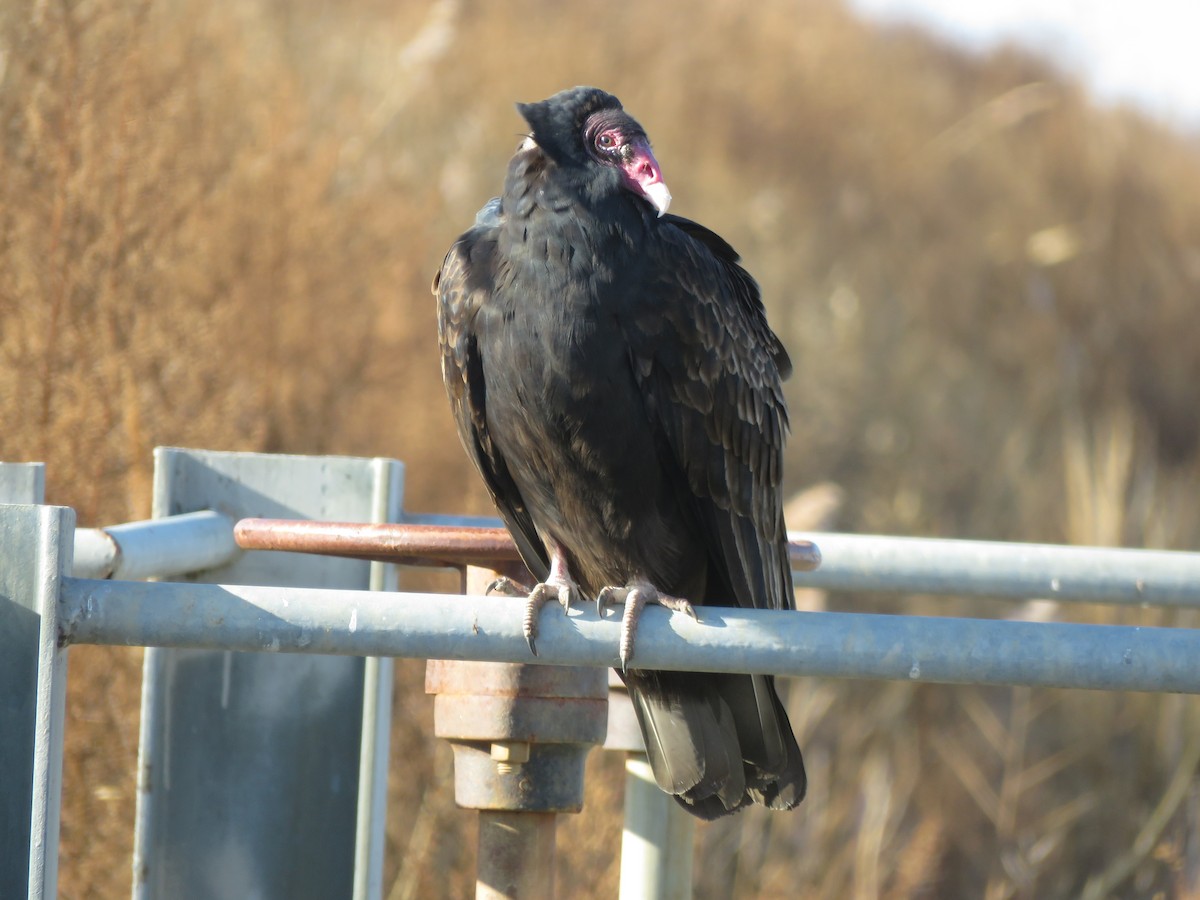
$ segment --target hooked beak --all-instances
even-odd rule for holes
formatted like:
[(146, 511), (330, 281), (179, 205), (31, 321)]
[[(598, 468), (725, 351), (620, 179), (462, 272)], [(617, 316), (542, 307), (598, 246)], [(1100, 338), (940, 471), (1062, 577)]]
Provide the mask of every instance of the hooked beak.
[(646, 199), (655, 209), (660, 218), (666, 213), (670, 205), (671, 195), (662, 177), (661, 169), (652, 153), (648, 142), (644, 140), (637, 140), (630, 147), (630, 153), (620, 164), (628, 188)]

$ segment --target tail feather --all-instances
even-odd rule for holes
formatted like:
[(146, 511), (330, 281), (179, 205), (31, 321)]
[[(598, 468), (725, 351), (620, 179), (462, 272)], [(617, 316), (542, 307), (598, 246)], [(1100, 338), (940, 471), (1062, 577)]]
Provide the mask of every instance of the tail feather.
[(770, 677), (632, 670), (624, 674), (645, 741), (648, 758), (659, 787), (671, 794), (690, 812), (704, 819), (720, 818), (754, 801), (775, 809), (791, 809), (803, 799), (806, 781), (801, 754)]
[(783, 744), (784, 756), (774, 778), (766, 779), (749, 787), (748, 792), (753, 801), (774, 810), (789, 810), (798, 805), (806, 797), (807, 779), (801, 752), (786, 713), (774, 687), (774, 677), (765, 676)]

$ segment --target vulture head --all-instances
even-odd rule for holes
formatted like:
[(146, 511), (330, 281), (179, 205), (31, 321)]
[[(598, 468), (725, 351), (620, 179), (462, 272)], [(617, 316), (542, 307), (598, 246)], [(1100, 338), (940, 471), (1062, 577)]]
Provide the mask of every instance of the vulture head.
[(612, 171), (622, 187), (648, 202), (661, 218), (667, 211), (671, 198), (645, 132), (638, 122), (625, 112), (615, 96), (593, 87), (575, 87), (561, 92), (541, 102), (517, 104), (518, 110), (532, 129), (530, 140), (560, 167), (577, 169), (582, 172)]

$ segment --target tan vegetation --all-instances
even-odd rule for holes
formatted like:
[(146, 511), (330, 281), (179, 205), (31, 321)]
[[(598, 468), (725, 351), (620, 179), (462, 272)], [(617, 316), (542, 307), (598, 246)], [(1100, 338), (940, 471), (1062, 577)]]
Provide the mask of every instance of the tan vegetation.
[[(620, 95), (651, 132), (680, 212), (712, 225), (744, 253), (795, 360), (790, 485), (829, 481), (841, 486), (840, 527), (858, 531), (1194, 548), (1200, 540), (1200, 315), (1200, 148), (1128, 112), (1101, 110), (1049, 64), (1008, 49), (977, 60), (909, 31), (867, 28), (831, 2), (596, 4), (264, 0), (225, 5), (189, 0), (0, 4), (0, 458), (45, 460), (50, 501), (76, 506), (83, 525), (145, 517), (153, 445), (397, 456), (408, 463), (410, 508), (481, 513), (488, 508), (458, 449), (439, 385), (429, 279), (446, 247), (499, 185), (520, 124), (510, 105), (577, 83), (596, 83)], [(1188, 897), (1200, 890), (1197, 706), (1191, 698), (807, 681), (791, 688), (792, 715), (810, 763), (812, 794), (796, 815), (750, 814), (700, 830), (698, 895), (753, 897)], [(128, 894), (140, 652), (73, 649), (60, 890), (65, 898), (117, 898)], [(417, 661), (399, 665), (387, 882), (391, 897), (465, 896), (472, 872), (470, 817), (452, 808), (448, 750), (426, 738), (431, 716)], [(616, 895), (620, 761), (594, 754), (587, 812), (560, 828), (562, 896)], [(1004, 614), (1006, 607), (921, 598), (831, 597), (837, 608)], [(1060, 608), (1060, 617), (1195, 625), (1182, 613)]]

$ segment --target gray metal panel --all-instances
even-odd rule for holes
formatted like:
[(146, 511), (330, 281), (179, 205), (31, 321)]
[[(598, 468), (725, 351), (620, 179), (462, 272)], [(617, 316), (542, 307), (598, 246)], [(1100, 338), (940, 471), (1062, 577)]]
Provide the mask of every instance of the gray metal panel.
[(55, 898), (67, 656), (58, 646), (58, 592), (64, 570), (70, 566), (74, 511), (59, 507), (0, 505), (0, 687), (0, 827), (0, 897)]
[[(0, 686), (0, 774), (0, 848), (29, 847), (29, 825), (33, 770), (33, 726), (36, 703), (39, 618), (37, 612), (16, 599), (17, 561), (30, 559), (23, 547), (9, 543), (9, 537), (0, 537)], [(35, 504), (44, 501), (44, 465), (39, 463), (0, 463), (0, 504)], [(28, 878), (28, 853), (7, 852), (0, 856), (0, 897), (18, 896), (25, 891)], [(6, 534), (23, 513), (5, 512), (0, 534)]]
[[(265, 517), (372, 522), (377, 470), (375, 459), (222, 452), (159, 447), (155, 451), (155, 477), (152, 515), (157, 518), (211, 508), (232, 518)], [(173, 580), (241, 584), (266, 584), (363, 589), (369, 588), (370, 568), (363, 561), (278, 552), (247, 552), (228, 566)], [(385, 460), (401, 481), (403, 468), (397, 461)]]
[[(375, 758), (362, 750), (364, 694), (370, 695), (369, 715), (388, 717), (378, 701), (379, 683), (365, 691), (365, 660), (308, 655), (288, 656), (227, 651), (149, 649), (145, 661), (134, 896), (145, 898), (263, 897), (320, 898), (351, 896), (354, 883), (361, 760)], [(226, 453), (162, 448), (157, 450), (153, 515), (159, 517), (212, 508), (233, 518), (268, 516), (363, 521), (399, 518), (402, 466), (389, 460)], [(177, 580), (361, 589), (371, 586), (370, 563), (279, 553), (244, 553), (230, 565)], [(385, 769), (373, 766), (363, 771), (376, 784)], [(377, 728), (369, 722), (366, 731), (373, 748), (378, 744)], [(364, 794), (377, 798), (381, 792), (364, 787)], [(378, 867), (378, 861), (368, 852), (366, 863)]]
[(44, 502), (44, 463), (10, 463), (0, 462), (0, 503), (27, 504), (38, 504)]

